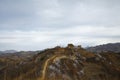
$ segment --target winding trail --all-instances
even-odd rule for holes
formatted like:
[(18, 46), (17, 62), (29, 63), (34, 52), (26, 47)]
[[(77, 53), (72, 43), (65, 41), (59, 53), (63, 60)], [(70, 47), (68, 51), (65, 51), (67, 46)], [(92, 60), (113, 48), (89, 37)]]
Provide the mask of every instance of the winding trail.
[(49, 61), (53, 60), (56, 56), (57, 55), (53, 56), (45, 61), (45, 62), (42, 73), (42, 77), (39, 79), (37, 80), (45, 80), (45, 75), (48, 63), (49, 63)]
[(52, 60), (54, 64), (57, 60), (59, 60), (65, 58), (73, 60), (75, 59), (75, 56), (71, 56), (69, 57), (64, 55), (60, 56), (54, 55), (56, 56), (53, 56), (45, 61), (45, 63), (43, 67), (42, 76), (41, 78), (38, 78), (38, 80), (45, 80), (46, 71), (48, 66), (50, 60), (51, 61)]

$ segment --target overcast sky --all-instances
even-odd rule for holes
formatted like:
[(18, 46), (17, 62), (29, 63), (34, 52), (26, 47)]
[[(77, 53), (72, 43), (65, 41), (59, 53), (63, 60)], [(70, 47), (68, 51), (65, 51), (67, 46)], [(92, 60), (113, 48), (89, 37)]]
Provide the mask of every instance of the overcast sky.
[(55, 45), (65, 46), (69, 43), (72, 43), (76, 45), (89, 46), (98, 45), (100, 44), (120, 42), (120, 0), (0, 0), (0, 50), (14, 49), (17, 50), (38, 50), (42, 49), (57, 46)]

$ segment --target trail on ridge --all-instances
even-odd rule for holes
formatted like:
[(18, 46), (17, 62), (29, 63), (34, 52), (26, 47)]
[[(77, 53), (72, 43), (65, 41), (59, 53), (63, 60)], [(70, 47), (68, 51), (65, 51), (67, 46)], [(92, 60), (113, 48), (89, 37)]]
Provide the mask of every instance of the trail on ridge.
[(43, 67), (42, 76), (42, 77), (37, 80), (45, 80), (46, 71), (49, 63), (50, 61), (54, 61), (52, 62), (54, 63), (58, 60), (67, 58), (68, 59), (74, 60), (76, 58), (74, 56), (70, 56), (70, 57), (64, 55), (60, 56), (54, 55), (56, 56), (53, 56), (45, 61), (45, 63)]

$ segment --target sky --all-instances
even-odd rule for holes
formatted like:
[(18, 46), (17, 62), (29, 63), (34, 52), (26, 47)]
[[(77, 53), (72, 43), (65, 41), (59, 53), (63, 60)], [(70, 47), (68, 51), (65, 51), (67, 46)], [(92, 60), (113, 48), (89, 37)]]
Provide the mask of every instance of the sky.
[(82, 45), (83, 47), (109, 43), (113, 43), (120, 42), (120, 0), (0, 0), (0, 50), (8, 50), (12, 49), (17, 50), (39, 50), (52, 47), (59, 46), (65, 46), (69, 43), (72, 43), (76, 45)]

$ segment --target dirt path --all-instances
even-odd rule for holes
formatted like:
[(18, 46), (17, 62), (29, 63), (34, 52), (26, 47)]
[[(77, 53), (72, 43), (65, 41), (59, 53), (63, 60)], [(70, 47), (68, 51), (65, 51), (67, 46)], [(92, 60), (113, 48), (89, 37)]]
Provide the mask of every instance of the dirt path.
[(73, 56), (69, 57), (64, 55), (62, 56), (55, 56), (57, 55), (53, 56), (45, 61), (44, 68), (43, 66), (42, 77), (37, 79), (40, 80), (45, 80), (46, 71), (48, 66), (50, 60), (51, 61), (52, 60), (54, 64), (57, 60), (59, 60), (65, 58), (73, 60), (76, 58)]
[(46, 60), (44, 65), (42, 73), (42, 77), (39, 79), (37, 80), (44, 80), (45, 79), (45, 75), (46, 71), (49, 61), (53, 60), (56, 56), (56, 55)]

